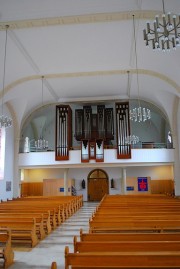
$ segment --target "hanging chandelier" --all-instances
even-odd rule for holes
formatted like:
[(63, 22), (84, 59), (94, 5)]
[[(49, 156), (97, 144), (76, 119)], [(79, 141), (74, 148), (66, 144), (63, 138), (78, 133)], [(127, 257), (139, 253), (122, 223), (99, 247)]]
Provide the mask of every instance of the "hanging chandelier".
[(139, 137), (135, 135), (129, 135), (131, 136), (127, 136), (125, 139), (125, 144), (129, 144), (129, 145), (133, 144), (133, 145), (138, 143), (139, 141)]
[(134, 121), (135, 122), (145, 122), (147, 120), (151, 119), (151, 113), (150, 109), (147, 109), (143, 107), (143, 109), (140, 105), (138, 108), (134, 108), (131, 110), (130, 110), (129, 114), (130, 112), (130, 120)]
[(48, 142), (49, 141), (45, 140), (41, 135), (39, 139), (35, 141), (35, 148), (38, 150), (43, 150), (48, 149)]
[(178, 21), (176, 15), (172, 15), (169, 11), (166, 15), (164, 5), (164, 0), (162, 0), (163, 7), (162, 22), (159, 21), (159, 15), (156, 16), (151, 29), (150, 24), (151, 23), (147, 22), (146, 27), (147, 28), (143, 30), (144, 39), (146, 46), (149, 47), (149, 41), (150, 43), (151, 41), (153, 50), (161, 50), (165, 52), (166, 51), (170, 51), (171, 48), (175, 50), (176, 48), (180, 46), (180, 15), (178, 15)]
[(4, 115), (4, 99), (5, 85), (6, 69), (6, 63), (7, 47), (7, 31), (9, 27), (9, 25), (6, 25), (6, 29), (5, 46), (4, 58), (3, 73), (3, 82), (2, 99), (2, 114), (0, 116), (0, 128), (7, 128), (12, 126), (12, 119), (9, 117)]
[(130, 120), (137, 122), (145, 122), (147, 120), (151, 119), (151, 113), (150, 109), (144, 108), (146, 107), (141, 107), (139, 95), (139, 76), (137, 60), (137, 49), (136, 40), (135, 25), (134, 14), (133, 16), (133, 25), (134, 39), (135, 55), (136, 69), (136, 73), (138, 93), (138, 107), (134, 108), (129, 111), (129, 116)]
[[(39, 138), (37, 139), (39, 140), (35, 140), (35, 146), (36, 150), (44, 150), (48, 149), (48, 142), (43, 136), (43, 126), (41, 126), (41, 133)], [(42, 110), (43, 108), (43, 93), (44, 95), (43, 86), (44, 82), (43, 79), (44, 81), (44, 76), (42, 76)]]

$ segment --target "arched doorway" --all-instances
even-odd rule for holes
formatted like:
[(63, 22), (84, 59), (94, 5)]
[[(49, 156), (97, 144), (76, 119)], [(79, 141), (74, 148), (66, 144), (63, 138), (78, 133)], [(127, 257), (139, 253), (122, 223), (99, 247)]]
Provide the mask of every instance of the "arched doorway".
[(92, 171), (91, 171), (88, 176), (88, 201), (100, 201), (103, 197), (104, 195), (109, 193), (109, 185), (108, 176), (105, 171), (104, 171), (100, 169), (96, 169)]

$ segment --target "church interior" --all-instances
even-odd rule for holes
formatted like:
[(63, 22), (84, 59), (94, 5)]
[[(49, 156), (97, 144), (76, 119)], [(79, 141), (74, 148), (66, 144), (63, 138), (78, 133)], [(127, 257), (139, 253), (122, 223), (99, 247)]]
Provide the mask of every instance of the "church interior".
[(0, 267), (12, 269), (22, 269), (117, 268), (180, 268), (179, 247), (180, 147), (180, 79), (179, 72), (180, 42), (180, 0), (95, 0), (30, 0), (0, 0), (0, 170), (0, 239), (3, 243), (0, 247)]

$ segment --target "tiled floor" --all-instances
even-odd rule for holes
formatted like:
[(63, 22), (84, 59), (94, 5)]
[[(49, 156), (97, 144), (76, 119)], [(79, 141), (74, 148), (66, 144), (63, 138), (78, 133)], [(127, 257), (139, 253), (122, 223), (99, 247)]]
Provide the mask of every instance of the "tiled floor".
[(37, 245), (35, 248), (24, 251), (14, 251), (15, 255), (14, 264), (7, 269), (27, 269), (31, 268), (36, 269), (50, 269), (52, 261), (56, 261), (58, 269), (64, 269), (64, 252), (65, 246), (69, 246), (70, 251), (73, 251), (73, 239), (74, 235), (80, 236), (79, 235), (80, 228), (82, 228), (84, 232), (89, 230), (89, 219), (94, 211), (98, 203), (89, 203), (85, 202), (82, 208), (81, 208), (72, 216), (68, 219), (54, 231)]

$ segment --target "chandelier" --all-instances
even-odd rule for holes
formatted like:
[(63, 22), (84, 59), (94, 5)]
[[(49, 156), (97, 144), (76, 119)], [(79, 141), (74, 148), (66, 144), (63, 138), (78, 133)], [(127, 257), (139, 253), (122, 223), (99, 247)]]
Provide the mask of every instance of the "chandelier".
[[(35, 140), (35, 146), (36, 150), (44, 150), (48, 149), (48, 142), (45, 138), (44, 140), (43, 133), (43, 126), (41, 126), (41, 133), (39, 138), (37, 139), (39, 140)], [(44, 95), (43, 88), (43, 84), (44, 76), (42, 76), (42, 109), (43, 107), (43, 93)]]
[(133, 120), (135, 122), (145, 122), (147, 120), (151, 119), (151, 113), (150, 109), (147, 109), (143, 107), (143, 109), (140, 105), (138, 108), (134, 108), (131, 110), (130, 111), (130, 120)]
[(163, 7), (162, 22), (159, 21), (159, 15), (156, 16), (151, 29), (150, 24), (151, 23), (147, 22), (146, 27), (147, 28), (143, 30), (144, 40), (145, 42), (147, 47), (149, 47), (149, 42), (152, 42), (152, 46), (153, 50), (171, 51), (170, 50), (172, 47), (175, 51), (175, 48), (180, 46), (180, 15), (178, 15), (178, 22), (177, 19), (177, 15), (172, 15), (169, 11), (166, 15), (164, 5), (164, 0), (162, 0)]
[(43, 138), (41, 135), (39, 139), (35, 141), (35, 148), (40, 150), (44, 150), (48, 148), (48, 141)]
[(0, 116), (0, 128), (7, 128), (12, 126), (12, 119), (9, 117), (4, 115), (4, 106), (3, 108), (4, 98), (5, 84), (6, 68), (6, 63), (7, 47), (7, 32), (9, 25), (6, 25), (6, 29), (5, 46), (4, 60), (3, 71), (3, 82), (2, 99), (2, 114)]
[(138, 143), (139, 141), (139, 137), (135, 135), (129, 135), (131, 136), (127, 136), (125, 139), (125, 144), (133, 144), (133, 145)]
[(130, 120), (137, 122), (145, 122), (147, 120), (151, 119), (151, 113), (150, 109), (149, 109), (142, 107), (141, 107), (139, 95), (139, 75), (138, 71), (137, 56), (137, 49), (136, 40), (135, 25), (134, 14), (133, 16), (133, 27), (134, 37), (135, 55), (136, 67), (136, 71), (137, 77), (136, 75), (137, 80), (138, 96), (138, 107), (134, 108), (129, 111), (129, 115)]

